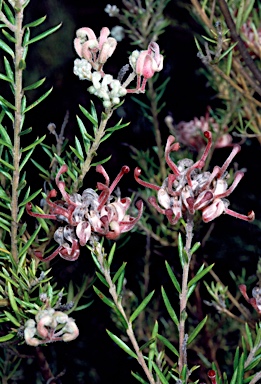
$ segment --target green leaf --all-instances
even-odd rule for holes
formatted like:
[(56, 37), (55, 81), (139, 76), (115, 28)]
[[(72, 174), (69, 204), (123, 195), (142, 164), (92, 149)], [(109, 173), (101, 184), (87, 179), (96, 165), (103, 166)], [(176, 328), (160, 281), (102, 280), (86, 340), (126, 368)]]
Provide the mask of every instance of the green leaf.
[(31, 236), (30, 238), (22, 248), (19, 252), (19, 258), (23, 256), (23, 255), (28, 249), (32, 244), (33, 243), (41, 228), (41, 226), (39, 226), (34, 232)]
[(75, 147), (70, 146), (70, 148), (71, 150), (80, 161), (81, 162), (83, 163), (84, 161), (84, 157), (82, 156), (81, 155), (77, 150), (78, 149), (73, 148)]
[(10, 303), (11, 306), (15, 313), (19, 313), (18, 307), (16, 302), (13, 290), (10, 282), (8, 280), (7, 284), (8, 292), (8, 296)]
[(53, 87), (50, 89), (37, 100), (34, 102), (24, 110), (24, 114), (25, 113), (27, 112), (36, 106), (46, 98), (52, 91)]
[(204, 276), (213, 268), (214, 264), (214, 263), (210, 265), (196, 274), (189, 282), (188, 284), (188, 288), (192, 287), (191, 286), (195, 284)]
[(191, 249), (190, 254), (190, 255), (194, 255), (192, 254), (195, 253), (199, 248), (201, 244), (200, 242), (196, 242)]
[(2, 105), (11, 109), (14, 110), (16, 109), (14, 105), (13, 105), (1, 96), (0, 97), (0, 105)]
[(152, 364), (155, 371), (160, 380), (160, 383), (163, 384), (169, 384), (168, 380), (166, 378), (160, 369), (153, 360)]
[(233, 367), (234, 371), (238, 366), (239, 360), (239, 347), (237, 347), (236, 350), (233, 363)]
[(158, 334), (157, 337), (164, 345), (178, 357), (179, 357), (179, 353), (177, 349), (173, 346), (169, 340), (163, 336)]
[(35, 192), (27, 198), (22, 202), (20, 203), (18, 207), (21, 207), (27, 204), (27, 203), (32, 201), (42, 190), (42, 188), (40, 189), (39, 190)]
[(138, 381), (143, 384), (150, 384), (143, 379), (143, 378), (139, 376), (140, 375), (133, 372), (131, 372), (132, 376)]
[(247, 323), (245, 323), (245, 326), (247, 339), (249, 346), (250, 350), (254, 349), (253, 348), (253, 342), (251, 332), (249, 327)]
[(5, 141), (1, 139), (0, 140), (0, 144), (9, 148), (10, 149), (14, 148), (11, 146), (13, 145), (11, 145)]
[(231, 45), (233, 46), (231, 46), (224, 52), (223, 53), (219, 58), (218, 60), (220, 61), (221, 60), (233, 50), (238, 43), (237, 42), (233, 44)]
[(179, 232), (178, 237), (178, 252), (180, 260), (180, 262), (183, 269), (184, 266), (183, 252), (184, 246), (183, 248), (183, 243), (181, 234)]
[(206, 316), (197, 326), (192, 332), (188, 338), (187, 344), (189, 345), (196, 337), (205, 324), (208, 318), (208, 316)]
[(106, 132), (113, 132), (115, 131), (126, 127), (129, 126), (130, 122), (122, 124), (120, 124), (121, 121), (118, 123), (113, 127), (106, 129)]
[(12, 337), (13, 339), (15, 335), (11, 333), (4, 336), (1, 336), (0, 339), (0, 343), (2, 342), (6, 342), (12, 339)]
[(115, 304), (109, 299), (99, 290), (94, 286), (93, 287), (93, 288), (95, 292), (103, 302), (109, 306), (109, 307), (114, 308), (115, 308)]
[(20, 136), (22, 136), (28, 134), (32, 132), (32, 127), (29, 128), (25, 130), (20, 132), (19, 135)]
[(118, 337), (112, 333), (108, 330), (106, 330), (106, 331), (112, 340), (122, 349), (128, 354), (135, 359), (138, 359), (137, 355)]
[(4, 58), (4, 62), (6, 74), (8, 78), (9, 78), (11, 82), (14, 82), (14, 74), (9, 62), (7, 58), (5, 56)]
[(165, 261), (166, 267), (169, 275), (174, 285), (174, 286), (178, 292), (179, 293), (181, 293), (181, 289), (180, 285), (175, 276), (170, 266), (167, 261)]
[(132, 323), (138, 316), (146, 307), (154, 294), (155, 291), (152, 291), (142, 302), (136, 309), (130, 317), (129, 322)]
[(88, 112), (85, 108), (80, 105), (79, 106), (79, 107), (82, 112), (93, 125), (97, 130), (98, 126), (98, 122), (97, 117), (94, 116)]
[(170, 316), (173, 321), (176, 325), (178, 328), (179, 326), (179, 321), (175, 312), (172, 306), (171, 305), (167, 295), (163, 287), (161, 287), (162, 295), (165, 305)]
[(45, 21), (47, 16), (46, 15), (34, 21), (29, 23), (24, 26), (24, 30), (26, 28), (39, 26), (41, 24)]
[(137, 98), (132, 96), (131, 99), (141, 106), (143, 108), (150, 110), (150, 106), (149, 106), (146, 104), (142, 102)]
[(6, 2), (3, 3), (4, 11), (5, 15), (6, 15), (8, 20), (13, 24), (15, 25), (15, 19), (13, 14), (13, 10), (10, 8)]
[(113, 246), (112, 246), (108, 256), (108, 261), (107, 259), (108, 265), (108, 266), (112, 266), (111, 265), (113, 259), (116, 248), (116, 242), (114, 242)]
[(28, 41), (25, 45), (26, 46), (28, 45), (36, 42), (43, 39), (49, 35), (54, 33), (56, 31), (61, 27), (62, 23), (61, 23), (56, 26), (49, 29), (37, 36), (36, 36)]
[(1, 158), (0, 157), (0, 162), (5, 165), (5, 166), (13, 171), (14, 171), (15, 168), (14, 167), (12, 164), (10, 164)]
[(15, 44), (16, 43), (16, 39), (11, 35), (4, 29), (2, 29), (2, 32), (3, 34), (10, 42)]
[(24, 152), (33, 148), (42, 142), (46, 137), (46, 135), (42, 136), (41, 138), (36, 140), (32, 143), (26, 147), (22, 149), (21, 148), (21, 152)]
[(4, 313), (7, 319), (12, 322), (15, 326), (20, 327), (21, 325), (17, 319), (10, 313), (6, 311), (4, 311)]
[(91, 164), (92, 167), (95, 166), (106, 163), (107, 162), (111, 159), (111, 155), (107, 157), (107, 158), (97, 162)]
[(3, 80), (11, 83), (13, 81), (6, 76), (7, 75), (0, 74), (0, 80)]
[(108, 288), (109, 288), (109, 285), (103, 275), (97, 271), (95, 272), (100, 281)]
[(115, 284), (115, 283), (121, 274), (124, 270), (126, 266), (127, 262), (124, 262), (115, 274), (112, 280), (113, 283)]
[(6, 130), (3, 126), (4, 125), (0, 124), (0, 133), (2, 136), (4, 140), (8, 145), (12, 147), (12, 145), (13, 147), (12, 142)]
[(39, 87), (45, 82), (46, 78), (42, 78), (44, 79), (41, 79), (28, 86), (24, 87), (23, 91), (24, 89), (24, 91), (33, 90)]
[(10, 54), (13, 59), (14, 57), (14, 52), (4, 41), (0, 39), (0, 48), (6, 52), (6, 53)]
[(49, 172), (38, 163), (34, 160), (32, 159), (30, 159), (35, 166), (48, 177), (50, 176)]

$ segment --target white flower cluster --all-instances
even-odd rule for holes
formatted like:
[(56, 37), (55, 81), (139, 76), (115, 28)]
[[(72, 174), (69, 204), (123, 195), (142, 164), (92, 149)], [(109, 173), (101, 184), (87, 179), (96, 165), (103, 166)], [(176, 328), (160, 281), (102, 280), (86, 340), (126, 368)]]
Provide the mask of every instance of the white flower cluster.
[(79, 77), (80, 80), (87, 80), (91, 81), (92, 77), (92, 72), (91, 74), (92, 67), (90, 63), (85, 59), (76, 59), (74, 62), (74, 67), (73, 71), (75, 75)]
[(110, 108), (120, 103), (120, 97), (126, 96), (127, 92), (126, 88), (122, 86), (119, 80), (115, 80), (110, 74), (106, 74), (102, 77), (101, 73), (97, 71), (92, 72), (92, 66), (87, 60), (83, 59), (76, 59), (74, 62), (74, 74), (78, 76), (80, 80), (87, 80), (91, 81), (93, 85), (88, 88), (88, 91), (103, 100), (103, 104), (105, 108)]
[(111, 36), (117, 40), (119, 42), (123, 40), (125, 36), (124, 28), (121, 26), (117, 26), (119, 25), (115, 26), (111, 29)]
[(138, 58), (140, 54), (140, 51), (138, 50), (134, 50), (129, 57), (129, 62), (134, 72), (136, 71), (136, 63)]
[(115, 17), (119, 12), (119, 8), (115, 5), (107, 4), (104, 10), (110, 17)]
[(90, 93), (95, 95), (103, 100), (103, 104), (105, 108), (109, 108), (115, 105), (120, 103), (120, 98), (126, 95), (127, 91), (121, 84), (119, 80), (115, 80), (111, 75), (105, 74), (103, 78), (100, 73), (96, 71), (92, 75), (92, 83), (94, 84), (87, 89)]

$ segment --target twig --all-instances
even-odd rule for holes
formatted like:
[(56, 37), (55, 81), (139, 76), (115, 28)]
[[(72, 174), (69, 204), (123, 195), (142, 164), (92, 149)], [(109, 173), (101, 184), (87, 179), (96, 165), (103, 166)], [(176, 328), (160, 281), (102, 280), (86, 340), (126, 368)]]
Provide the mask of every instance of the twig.
[(23, 94), (22, 87), (22, 77), (23, 69), (20, 68), (20, 63), (22, 62), (23, 54), (22, 40), (23, 36), (23, 30), (22, 26), (23, 18), (23, 10), (22, 1), (18, 1), (18, 8), (16, 12), (15, 45), (15, 107), (14, 126), (13, 124), (14, 132), (13, 159), (13, 165), (14, 169), (13, 171), (12, 186), (11, 215), (12, 213), (11, 234), (11, 251), (14, 261), (18, 263), (17, 233), (18, 231), (18, 221), (17, 223), (19, 209), (18, 208), (18, 190), (20, 175), (20, 137), (19, 135), (22, 123), (22, 112), (21, 103)]

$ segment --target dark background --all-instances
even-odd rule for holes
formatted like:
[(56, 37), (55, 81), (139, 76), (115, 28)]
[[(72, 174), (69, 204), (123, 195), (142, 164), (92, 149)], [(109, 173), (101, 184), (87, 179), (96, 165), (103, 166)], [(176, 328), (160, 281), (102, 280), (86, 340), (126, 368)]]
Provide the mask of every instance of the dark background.
[[(62, 27), (52, 36), (30, 47), (25, 75), (28, 84), (42, 77), (48, 78), (42, 88), (31, 93), (32, 101), (53, 86), (53, 92), (44, 102), (30, 112), (26, 121), (28, 127), (33, 126), (33, 133), (36, 137), (47, 133), (47, 144), (54, 144), (54, 136), (48, 134), (47, 125), (51, 122), (55, 123), (59, 130), (67, 110), (70, 114), (65, 133), (66, 138), (73, 143), (75, 135), (78, 131), (75, 115), (79, 113), (79, 104), (89, 109), (90, 97), (86, 90), (88, 83), (80, 80), (73, 74), (73, 62), (76, 57), (73, 47), (74, 32), (81, 27), (91, 27), (97, 35), (104, 25), (110, 28), (119, 24), (117, 18), (111, 18), (103, 11), (108, 1), (52, 0), (40, 1), (32, 0), (27, 10), (25, 23), (48, 14), (47, 22), (41, 27), (44, 30), (62, 22)], [(73, 314), (80, 328), (80, 337), (72, 343), (59, 343), (49, 348), (43, 348), (55, 375), (66, 368), (66, 373), (61, 379), (61, 383), (87, 383), (91, 384), (118, 383), (123, 381), (127, 384), (136, 381), (131, 376), (130, 371), (138, 372), (139, 366), (133, 361), (110, 340), (106, 333), (106, 328), (119, 334), (111, 319), (109, 309), (89, 289), (87, 301), (94, 299), (93, 304), (86, 310)], [(174, 21), (161, 36), (158, 42), (165, 55), (164, 68), (160, 75), (163, 82), (169, 75), (171, 78), (166, 91), (166, 106), (160, 115), (162, 137), (165, 142), (169, 133), (163, 119), (168, 113), (172, 114), (175, 124), (183, 120), (187, 121), (205, 114), (207, 106), (221, 106), (213, 90), (207, 85), (207, 81), (199, 71), (203, 64), (197, 57), (197, 52), (192, 33), (200, 33), (201, 29), (186, 8), (174, 0), (166, 8), (166, 16)], [(249, 170), (231, 197), (231, 208), (243, 213), (254, 209), (258, 220), (250, 224), (225, 215), (217, 219), (210, 237), (198, 256), (209, 263), (216, 262), (215, 271), (225, 283), (231, 284), (231, 291), (236, 292), (236, 286), (230, 278), (228, 270), (232, 269), (236, 275), (240, 275), (243, 267), (247, 269), (247, 276), (254, 274), (260, 253), (259, 217), (260, 211), (259, 197), (260, 193), (260, 147), (257, 140), (247, 140), (236, 160), (240, 167), (245, 167)], [(127, 96), (122, 110), (126, 115), (124, 121), (132, 120), (130, 126), (114, 134), (113, 138), (100, 147), (99, 158), (105, 158), (112, 153), (112, 158), (105, 168), (110, 175), (116, 175), (124, 163), (136, 167), (124, 142), (144, 150), (154, 145), (153, 133), (149, 124), (140, 113), (136, 104)], [(144, 265), (143, 259), (146, 241), (143, 236), (135, 234), (123, 252), (118, 251), (116, 265), (124, 261), (128, 261), (127, 276), (128, 286), (140, 300), (140, 290), (139, 281)], [(53, 265), (53, 275), (57, 277), (58, 286), (66, 286), (71, 278), (80, 284), (82, 272), (93, 275), (94, 267), (89, 254), (82, 252), (79, 260), (72, 265), (62, 260), (54, 260)], [(156, 297), (160, 298), (160, 285), (168, 286), (169, 282), (165, 272), (164, 260), (167, 259), (175, 267), (177, 255), (173, 255), (173, 250), (164, 249), (153, 253), (150, 260), (151, 266), (150, 289), (156, 289)], [(119, 70), (128, 60), (128, 51), (133, 50), (126, 38), (117, 45), (116, 51), (106, 65), (107, 72), (116, 75)], [(34, 359), (29, 359), (26, 367), (25, 378), (16, 382), (33, 383), (38, 369)], [(231, 149), (220, 149), (214, 156), (211, 166), (223, 164)], [(34, 191), (41, 186), (42, 181), (37, 179), (37, 171), (32, 167), (29, 175)], [(130, 173), (122, 183), (123, 192), (136, 188)], [(199, 241), (205, 236), (210, 226), (206, 223), (195, 236), (194, 240)], [(97, 179), (94, 174), (85, 179), (86, 187), (95, 187)], [(40, 158), (48, 165), (48, 160), (39, 147), (33, 156), (36, 160)], [(117, 115), (112, 118), (115, 123), (120, 119)], [(112, 2), (120, 7), (121, 0)], [(34, 33), (38, 34), (41, 28), (36, 28)], [(93, 98), (99, 109), (99, 102)], [(148, 323), (153, 321), (152, 313)]]

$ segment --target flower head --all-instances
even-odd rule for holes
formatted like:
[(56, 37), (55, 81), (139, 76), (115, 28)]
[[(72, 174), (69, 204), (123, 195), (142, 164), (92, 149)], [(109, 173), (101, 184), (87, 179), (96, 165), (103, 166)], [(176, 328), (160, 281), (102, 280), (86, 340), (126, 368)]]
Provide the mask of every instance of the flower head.
[(117, 197), (113, 197), (112, 193), (123, 175), (129, 172), (129, 167), (123, 166), (113, 182), (110, 184), (110, 179), (104, 168), (100, 165), (96, 167), (97, 172), (102, 174), (105, 180), (105, 183), (97, 182), (97, 188), (100, 194), (90, 188), (85, 189), (81, 195), (77, 193), (72, 194), (68, 194), (65, 189), (65, 183), (60, 180), (60, 176), (67, 171), (67, 166), (63, 164), (56, 177), (56, 184), (63, 197), (63, 200), (52, 201), (58, 195), (56, 190), (52, 189), (45, 200), (50, 208), (50, 214), (41, 214), (32, 211), (32, 203), (26, 205), (27, 212), (30, 216), (57, 220), (66, 224), (57, 229), (54, 234), (54, 240), (60, 245), (51, 255), (44, 259), (40, 251), (35, 251), (35, 255), (39, 258), (46, 261), (52, 260), (58, 254), (66, 260), (73, 261), (78, 259), (80, 252), (80, 246), (84, 246), (89, 241), (93, 241), (101, 236), (110, 239), (116, 239), (123, 233), (132, 229), (140, 218), (143, 210), (143, 205), (141, 200), (136, 203), (138, 210), (138, 216), (134, 218), (127, 213), (129, 207), (131, 203), (131, 199), (127, 197), (123, 198)]
[(140, 179), (141, 170), (136, 168), (134, 174), (135, 179), (139, 184), (157, 191), (157, 198), (153, 197), (149, 197), (149, 202), (154, 206), (159, 213), (165, 214), (168, 220), (172, 224), (176, 224), (181, 217), (187, 213), (192, 215), (198, 210), (202, 212), (202, 218), (204, 222), (212, 221), (223, 213), (248, 221), (254, 220), (254, 212), (252, 211), (247, 215), (243, 215), (229, 209), (229, 201), (225, 198), (230, 195), (244, 175), (242, 171), (237, 171), (233, 182), (229, 187), (226, 180), (227, 178), (227, 168), (235, 156), (240, 150), (240, 146), (236, 144), (233, 148), (230, 155), (221, 167), (215, 166), (212, 172), (202, 171), (212, 144), (212, 137), (211, 132), (207, 131), (203, 135), (209, 140), (200, 159), (194, 163), (191, 159), (181, 159), (176, 165), (170, 157), (171, 152), (179, 150), (179, 144), (175, 142), (174, 136), (169, 136), (165, 150), (165, 158), (167, 163), (172, 171), (164, 181), (161, 187), (144, 181)]
[(98, 71), (102, 71), (103, 66), (107, 60), (113, 53), (116, 47), (117, 43), (116, 39), (112, 37), (109, 37), (111, 31), (106, 27), (102, 27), (99, 38), (97, 38), (93, 30), (87, 27), (84, 27), (77, 30), (76, 35), (74, 42), (74, 46), (77, 53), (81, 58), (87, 60), (91, 65), (94, 70)]
[(27, 320), (25, 324), (24, 335), (25, 340), (27, 344), (35, 347), (39, 345), (59, 341), (64, 341), (66, 342), (71, 341), (77, 338), (79, 334), (79, 331), (75, 321), (63, 312), (57, 311), (53, 308), (46, 308), (48, 309), (43, 309), (38, 312), (35, 317), (35, 320), (31, 319)]

